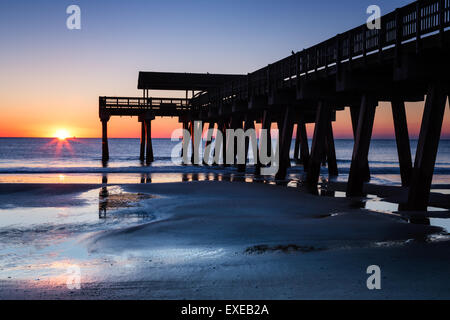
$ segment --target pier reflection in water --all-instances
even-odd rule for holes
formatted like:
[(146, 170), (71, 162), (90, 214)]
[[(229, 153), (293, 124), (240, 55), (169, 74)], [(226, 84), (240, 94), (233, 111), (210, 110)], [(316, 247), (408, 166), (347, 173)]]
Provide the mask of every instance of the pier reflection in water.
[[(102, 186), (99, 192), (99, 219), (107, 219), (107, 212), (111, 210), (126, 209), (134, 209), (121, 212), (118, 214), (111, 217), (116, 219), (127, 218), (127, 219), (134, 218), (142, 220), (152, 220), (154, 215), (147, 209), (141, 209), (141, 201), (149, 199), (156, 198), (156, 196), (144, 193), (137, 193), (125, 192), (120, 186), (108, 185), (108, 177), (105, 173), (102, 177)], [(151, 177), (146, 175), (141, 178), (142, 183), (151, 183)]]
[[(156, 183), (190, 182), (201, 181), (220, 181), (269, 184), (293, 188), (306, 191), (305, 187), (304, 176), (290, 175), (287, 180), (278, 181), (270, 177), (255, 176), (251, 174), (239, 173), (210, 172), (208, 173), (143, 173), (139, 175), (135, 175), (135, 180), (128, 176), (126, 183), (139, 183), (143, 184)], [(409, 222), (436, 225), (436, 221), (441, 226), (440, 220), (445, 221), (446, 227), (449, 223), (450, 213), (448, 209), (428, 206), (425, 217), (420, 220), (411, 212), (405, 209), (403, 204), (387, 201), (376, 195), (368, 194), (362, 197), (352, 197), (350, 207), (364, 209), (386, 214), (395, 215), (404, 219)], [(103, 174), (101, 180), (103, 184), (99, 194), (99, 218), (106, 218), (106, 212), (113, 207), (117, 209), (117, 203), (111, 205), (111, 194), (108, 189), (108, 183), (112, 184), (119, 183), (123, 181), (115, 174)], [(333, 189), (330, 185), (330, 180), (323, 178), (319, 183), (318, 188), (320, 196), (341, 198), (346, 198), (345, 192)], [(112, 175), (112, 179), (108, 178)]]

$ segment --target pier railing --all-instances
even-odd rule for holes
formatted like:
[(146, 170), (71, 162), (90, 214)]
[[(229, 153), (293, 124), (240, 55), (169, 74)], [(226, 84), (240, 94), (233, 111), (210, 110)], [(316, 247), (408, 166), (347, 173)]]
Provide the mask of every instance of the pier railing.
[(400, 49), (405, 42), (416, 41), (417, 50), (420, 50), (421, 39), (429, 35), (437, 33), (442, 35), (450, 25), (450, 0), (419, 0), (381, 17), (381, 29), (368, 29), (366, 24), (362, 25), (309, 48), (301, 51), (249, 74), (247, 80), (241, 80), (229, 83), (218, 89), (204, 94), (193, 100), (194, 105), (204, 106), (212, 102), (225, 102), (236, 99), (247, 99), (251, 96), (267, 94), (271, 90), (290, 86), (302, 77), (307, 77), (311, 73), (328, 69), (333, 67), (335, 72), (339, 72), (340, 63), (350, 63), (354, 60), (375, 54), (382, 54), (386, 49), (395, 48), (396, 55), (400, 55)]
[(180, 111), (186, 111), (191, 109), (190, 99), (178, 98), (159, 98), (151, 97), (147, 98), (137, 97), (99, 97), (99, 104), (101, 109), (126, 109), (149, 110), (174, 109)]

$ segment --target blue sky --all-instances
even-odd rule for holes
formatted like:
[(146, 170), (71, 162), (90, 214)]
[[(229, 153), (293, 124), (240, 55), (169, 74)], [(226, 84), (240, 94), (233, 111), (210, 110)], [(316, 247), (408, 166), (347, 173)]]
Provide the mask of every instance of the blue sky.
[[(116, 68), (122, 72), (130, 72), (129, 68), (168, 71), (247, 73), (290, 54), (291, 50), (300, 50), (365, 22), (367, 17), (366, 8), (371, 4), (379, 4), (384, 14), (410, 2), (398, 0), (378, 1), (369, 0), (274, 1), (233, 0), (221, 1), (153, 1), (134, 0), (44, 1), (2, 0), (0, 7), (0, 34), (4, 47), (1, 53), (3, 60), (13, 57), (17, 60), (22, 54), (29, 58), (29, 50), (33, 51), (37, 59), (68, 60), (75, 62), (82, 58), (88, 67), (101, 62), (107, 68)], [(68, 31), (65, 26), (66, 15), (65, 10), (69, 4), (78, 4), (82, 11), (82, 31)]]
[[(249, 73), (287, 56), (293, 51), (299, 51), (364, 23), (368, 17), (366, 10), (369, 5), (379, 5), (383, 15), (411, 2), (407, 0), (373, 0), (269, 1), (263, 0), (191, 1), (169, 0), (159, 1), (145, 0), (86, 0), (80, 1), (52, 0), (0, 0), (0, 107), (2, 114), (0, 121), (0, 136), (47, 136), (60, 127), (72, 129), (80, 136), (98, 136), (98, 96), (131, 96), (142, 95), (137, 89), (137, 77), (140, 70), (154, 71), (228, 73)], [(66, 7), (75, 3), (81, 7), (81, 30), (67, 30), (66, 25)], [(133, 136), (139, 134), (134, 123), (121, 122), (113, 130), (117, 136)], [(176, 119), (161, 123), (161, 131), (177, 126)], [(416, 108), (411, 111), (415, 122), (413, 127), (418, 129), (420, 110)], [(382, 113), (385, 120), (390, 117), (387, 109)]]

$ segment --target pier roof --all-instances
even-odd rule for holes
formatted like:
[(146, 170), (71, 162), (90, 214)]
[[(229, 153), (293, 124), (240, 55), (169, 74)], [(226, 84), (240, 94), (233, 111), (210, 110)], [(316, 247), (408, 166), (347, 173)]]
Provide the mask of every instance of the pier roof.
[(143, 72), (139, 72), (138, 85), (138, 89), (169, 90), (192, 90), (201, 91), (216, 87), (220, 87), (226, 83), (237, 80), (241, 80), (246, 77), (246, 75), (232, 74), (220, 74), (198, 73), (183, 73), (161, 72)]

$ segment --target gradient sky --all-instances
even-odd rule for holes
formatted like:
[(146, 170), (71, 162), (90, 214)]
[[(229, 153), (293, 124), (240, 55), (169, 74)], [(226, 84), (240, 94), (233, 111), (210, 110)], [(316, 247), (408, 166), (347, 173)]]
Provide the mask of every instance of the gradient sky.
[[(0, 137), (53, 136), (58, 129), (64, 128), (77, 137), (100, 137), (100, 127), (98, 116), (98, 96), (110, 95), (141, 96), (137, 88), (137, 78), (139, 70), (160, 71), (226, 73), (248, 73), (289, 55), (291, 51), (301, 50), (365, 22), (367, 18), (366, 9), (370, 4), (378, 4), (384, 14), (410, 2), (409, 0), (351, 0), (290, 1), (236, 0), (216, 1), (89, 0), (83, 1), (46, 0), (40, 1), (0, 0)], [(109, 137), (139, 137), (139, 128), (136, 118), (112, 118), (109, 127)], [(374, 131), (374, 137), (393, 137), (390, 106), (382, 103), (377, 110)], [(418, 136), (423, 107), (423, 103), (408, 105), (407, 112), (411, 136)], [(164, 118), (153, 122), (153, 137), (169, 137), (173, 129), (180, 127), (176, 119)], [(82, 30), (68, 30), (66, 26), (66, 7), (74, 3), (81, 7)], [(334, 128), (336, 137), (352, 137), (348, 111), (339, 112)], [(447, 106), (442, 135), (450, 138), (450, 113)], [(159, 96), (164, 93), (154, 92)]]

